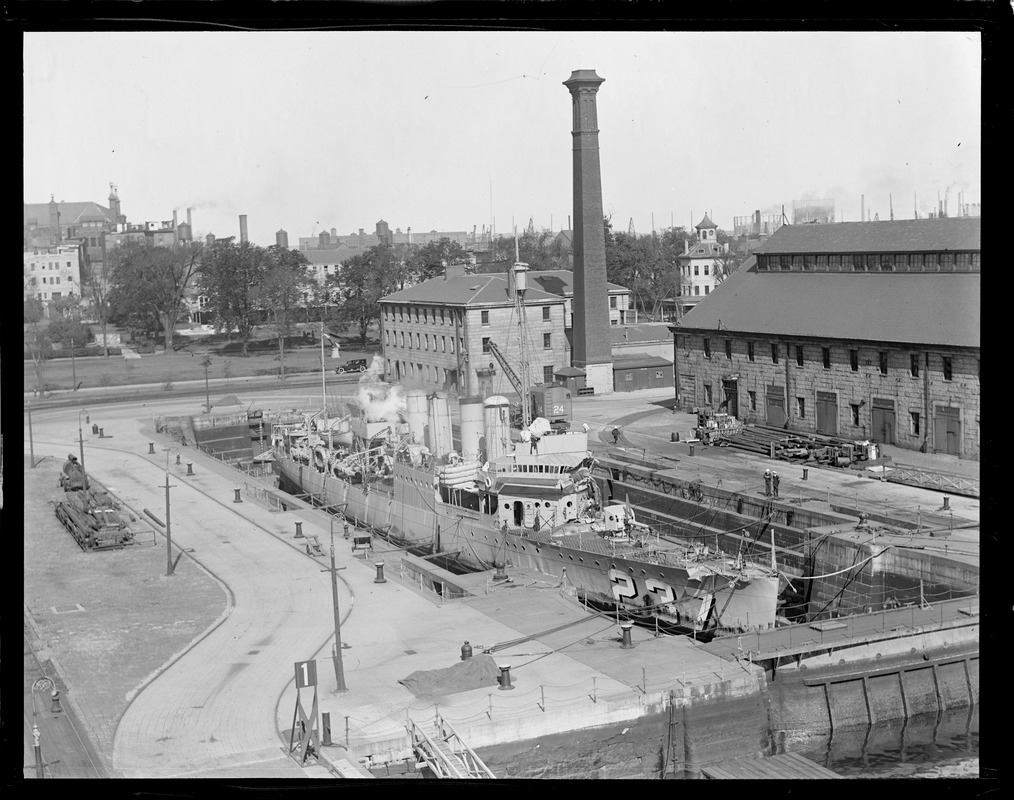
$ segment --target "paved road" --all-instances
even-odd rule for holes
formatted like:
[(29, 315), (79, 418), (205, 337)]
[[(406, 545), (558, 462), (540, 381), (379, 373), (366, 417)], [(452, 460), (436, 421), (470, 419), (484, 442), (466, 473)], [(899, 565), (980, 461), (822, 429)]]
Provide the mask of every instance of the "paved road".
[[(249, 776), (292, 775), (275, 720), (279, 700), (292, 679), (292, 662), (313, 658), (333, 635), (330, 582), (320, 571), (320, 564), (250, 520), (259, 510), (250, 503), (233, 504), (234, 496), (208, 474), (186, 478), (170, 458), (172, 543), (190, 551), (233, 592), (233, 608), (221, 624), (139, 692), (121, 718), (114, 741), (113, 766), (116, 773), (128, 778), (207, 774), (224, 765), (246, 764)], [(164, 518), (165, 454), (149, 455), (137, 425), (148, 423), (135, 407), (123, 406), (95, 410), (109, 438), (88, 437), (85, 462), (124, 503), (138, 511), (146, 507)], [(36, 454), (60, 456), (77, 435), (77, 414), (67, 419), (54, 414), (36, 426)], [(350, 607), (350, 596), (344, 592), (344, 609)], [(213, 500), (200, 493), (206, 488)]]

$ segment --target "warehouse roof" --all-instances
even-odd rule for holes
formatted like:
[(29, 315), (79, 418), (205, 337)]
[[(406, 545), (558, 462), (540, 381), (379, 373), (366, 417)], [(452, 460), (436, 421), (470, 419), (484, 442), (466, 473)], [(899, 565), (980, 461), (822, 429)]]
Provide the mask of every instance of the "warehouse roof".
[(917, 220), (790, 225), (780, 226), (756, 252), (769, 254), (917, 252), (951, 250), (980, 251), (980, 217), (954, 217)]
[(673, 366), (673, 361), (660, 357), (641, 353), (625, 355), (613, 355), (613, 370), (640, 368), (646, 368), (662, 366)]
[(757, 272), (755, 260), (749, 260), (683, 317), (682, 327), (688, 329), (849, 340), (980, 347), (980, 273), (857, 273)]

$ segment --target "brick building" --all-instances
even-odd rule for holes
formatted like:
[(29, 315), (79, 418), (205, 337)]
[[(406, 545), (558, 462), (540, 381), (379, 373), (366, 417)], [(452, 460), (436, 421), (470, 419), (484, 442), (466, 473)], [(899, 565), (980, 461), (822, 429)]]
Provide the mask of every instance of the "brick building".
[(36, 296), (42, 303), (48, 317), (49, 303), (53, 300), (70, 297), (81, 297), (80, 277), (83, 245), (78, 242), (42, 248), (34, 248), (24, 251), (24, 297)]
[(680, 406), (713, 406), (747, 421), (783, 427), (789, 430), (827, 434), (973, 458), (979, 457), (980, 405), (980, 219), (967, 217), (780, 227), (756, 254), (674, 327)]

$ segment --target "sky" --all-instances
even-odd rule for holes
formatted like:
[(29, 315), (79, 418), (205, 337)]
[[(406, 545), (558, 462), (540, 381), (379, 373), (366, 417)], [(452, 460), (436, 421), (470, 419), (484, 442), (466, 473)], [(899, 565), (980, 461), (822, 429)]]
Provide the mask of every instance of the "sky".
[(959, 200), (981, 202), (981, 48), (975, 32), (527, 32), (414, 30), (318, 32), (33, 32), (24, 34), (24, 202), (107, 200), (113, 182), (129, 222), (184, 219), (190, 207), (195, 235), (239, 236), (239, 215), (246, 214), (250, 241), (271, 245), (279, 228), (288, 231), (290, 245), (325, 230), (373, 232), (379, 219), (402, 231), (510, 231), (513, 225), (564, 230), (573, 215), (571, 96), (563, 83), (576, 69), (594, 69), (603, 80), (597, 97), (603, 205), (616, 231), (693, 227), (707, 211), (718, 226), (731, 231), (734, 217), (791, 208), (812, 198), (834, 198), (838, 221), (858, 221), (861, 207), (882, 218), (924, 216), (946, 197), (952, 216)]

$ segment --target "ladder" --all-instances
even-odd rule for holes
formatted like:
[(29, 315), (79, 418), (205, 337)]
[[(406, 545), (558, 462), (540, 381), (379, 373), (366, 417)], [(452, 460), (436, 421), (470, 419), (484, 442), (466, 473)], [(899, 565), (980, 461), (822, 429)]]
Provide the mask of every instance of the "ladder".
[(467, 778), (494, 779), (494, 775), (475, 753), (461, 738), (449, 723), (437, 714), (434, 721), (433, 735), (428, 733), (410, 719), (407, 725), (412, 741), (412, 749), (418, 760), (417, 768), (427, 767), (439, 779), (447, 778), (456, 779)]

